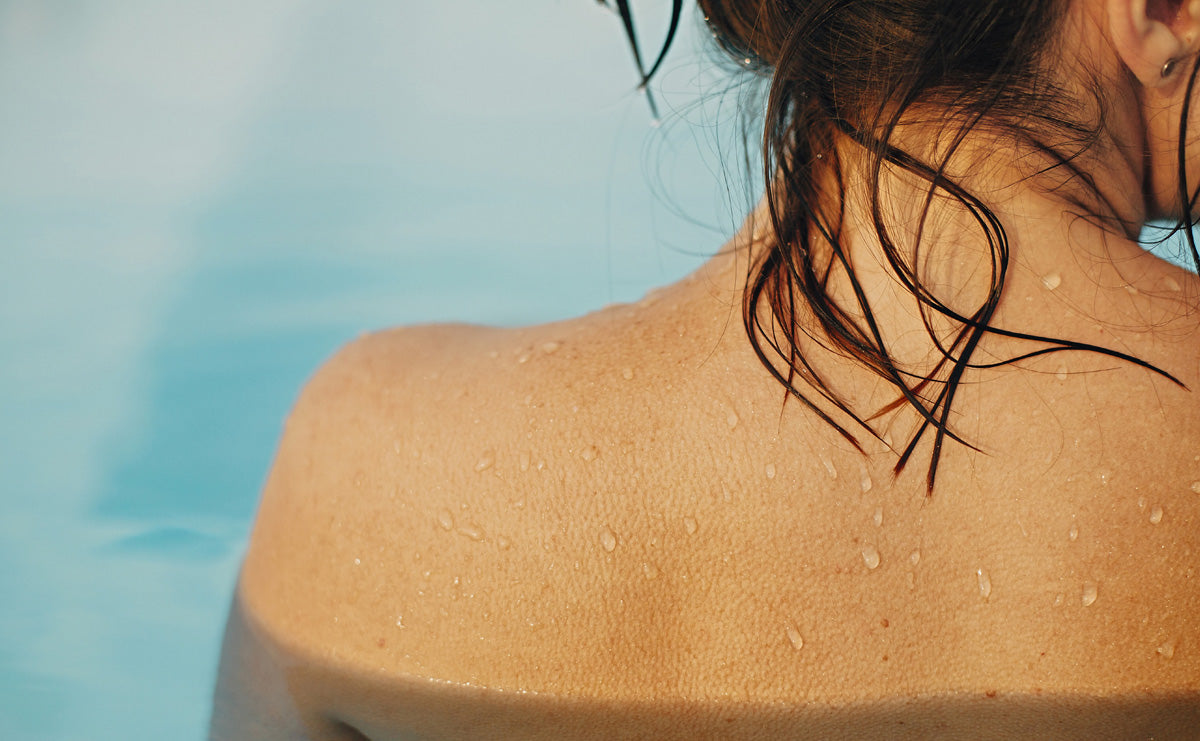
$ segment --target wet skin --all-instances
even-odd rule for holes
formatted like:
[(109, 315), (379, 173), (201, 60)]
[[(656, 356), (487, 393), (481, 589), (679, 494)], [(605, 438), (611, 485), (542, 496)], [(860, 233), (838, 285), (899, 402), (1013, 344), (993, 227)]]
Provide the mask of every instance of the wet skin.
[[(321, 738), (737, 738), (1025, 738), (1191, 737), (1200, 711), (1200, 589), (1195, 573), (1200, 542), (1200, 406), (1196, 395), (1143, 368), (1077, 352), (974, 373), (961, 394), (958, 428), (983, 453), (949, 445), (932, 497), (919, 464), (894, 477), (895, 454), (881, 440), (866, 441), (861, 455), (798, 404), (783, 405), (780, 389), (750, 352), (738, 321), (737, 258), (719, 256), (696, 275), (635, 305), (616, 306), (576, 320), (517, 330), (448, 326), (403, 329), (367, 336), (344, 349), (310, 382), (289, 422), (259, 513), (231, 622), (214, 720), (215, 737), (237, 737), (256, 722)], [(1200, 290), (1195, 277), (1148, 256), (1122, 265), (1138, 291), (1065, 269), (1051, 291), (1041, 270), (1014, 270), (1002, 323), (1126, 348), (1200, 387), (1200, 334), (1179, 300)], [(849, 364), (828, 356), (824, 361), (863, 404), (885, 398), (888, 391)], [(880, 423), (884, 439), (906, 440), (915, 418), (902, 410)], [(1107, 284), (1103, 317), (1087, 310)], [(1155, 317), (1154, 333), (1127, 318)]]
[[(381, 332), (351, 344), (316, 373), (288, 423), (254, 529), (228, 634), (213, 723), (214, 737), (423, 739), (794, 738), (1200, 738), (1200, 279), (1148, 254), (1129, 238), (1147, 218), (1183, 211), (1177, 197), (1176, 140), (1188, 90), (1182, 75), (1161, 75), (1167, 61), (1200, 53), (1200, 1), (1150, 19), (1145, 2), (1082, 0), (1068, 4), (1052, 73), (1065, 75), (1063, 90), (1103, 90), (1108, 109), (1095, 144), (1073, 161), (1095, 187), (1067, 179), (1012, 141), (982, 131), (963, 140), (947, 173), (985, 201), (1006, 229), (1011, 258), (992, 326), (1090, 344), (1130, 354), (1176, 377), (1097, 353), (1065, 352), (965, 372), (948, 425), (971, 444), (946, 443), (932, 496), (924, 483), (932, 443), (927, 436), (903, 473), (892, 468), (921, 420), (905, 405), (874, 417), (860, 452), (782, 388), (757, 359), (740, 324), (748, 261), (762, 248), (759, 217), (696, 274), (641, 301), (562, 322), (517, 330), (442, 325)], [(885, 171), (876, 190), (898, 243), (921, 234), (922, 282), (950, 305), (971, 308), (985, 296), (992, 260), (966, 211), (939, 197), (923, 212), (924, 185)], [(921, 313), (886, 268), (866, 204), (872, 174), (854, 149), (838, 148), (845, 188), (842, 240), (889, 351), (919, 377), (938, 357)], [(897, 390), (859, 364), (804, 339), (799, 349), (847, 404), (867, 415), (889, 407)], [(923, 157), (952, 140), (917, 114), (892, 140)], [(1038, 349), (1037, 345), (990, 335), (974, 357), (982, 365)], [(834, 269), (824, 290), (853, 310), (849, 280)], [(1183, 158), (1192, 183), (1200, 181), (1200, 141), (1186, 140)], [(1081, 218), (1086, 203), (1103, 204), (1106, 218)]]

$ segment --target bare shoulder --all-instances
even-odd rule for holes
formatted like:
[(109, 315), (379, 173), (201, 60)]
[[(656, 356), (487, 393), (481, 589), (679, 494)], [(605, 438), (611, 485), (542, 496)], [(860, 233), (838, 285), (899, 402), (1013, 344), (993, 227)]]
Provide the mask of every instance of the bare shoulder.
[[(538, 631), (565, 617), (583, 620), (568, 632), (570, 636), (602, 628), (585, 623), (606, 611), (575, 611), (569, 606), (603, 590), (604, 573), (593, 568), (632, 517), (627, 499), (635, 454), (645, 463), (689, 435), (661, 415), (677, 420), (700, 414), (668, 400), (671, 368), (685, 353), (651, 336), (644, 343), (657, 349), (647, 357), (637, 349), (640, 324), (626, 313), (522, 329), (446, 326), (395, 329), (361, 338), (341, 350), (309, 381), (289, 419), (262, 500), (239, 588), (246, 611), (272, 634), (300, 649), (314, 646), (354, 665), (386, 667), (399, 674), (504, 686), (520, 685), (545, 661), (563, 659), (564, 626)], [(609, 522), (611, 537), (581, 522)], [(514, 645), (526, 648), (525, 657), (513, 655)]]
[[(239, 621), (288, 668), (287, 699), (310, 717), (349, 718), (371, 738), (389, 738), (414, 724), (502, 718), (523, 738), (541, 721), (550, 739), (571, 719), (581, 739), (600, 735), (618, 716), (632, 728), (661, 728), (660, 738), (738, 737), (728, 717), (758, 731), (823, 727), (804, 707), (948, 692), (963, 702), (930, 705), (930, 721), (972, 723), (999, 689), (1022, 712), (1046, 719), (1035, 689), (1061, 710), (1069, 696), (1161, 688), (1182, 694), (1181, 704), (1106, 705), (1112, 718), (1140, 711), (1189, 722), (1196, 718), (1197, 635), (1188, 617), (1200, 604), (1191, 568), (1196, 552), (1196, 417), (1174, 409), (1195, 402), (1132, 372), (1148, 390), (1100, 388), (1101, 375), (1013, 374), (1013, 389), (1027, 383), (1035, 412), (1052, 397), (1077, 443), (1063, 447), (1064, 422), (1041, 431), (1020, 396), (1005, 392), (992, 414), (997, 436), (1031, 443), (989, 458), (962, 455), (933, 501), (888, 478), (895, 457), (848, 452), (819, 422), (780, 413), (778, 387), (749, 354), (727, 348), (741, 331), (714, 313), (628, 308), (522, 330), (445, 325), (386, 331), (350, 343), (315, 374), (290, 417), (264, 495), (239, 587)], [(885, 702), (838, 719), (867, 725), (850, 737), (899, 737), (894, 722), (921, 728), (915, 707), (888, 710)], [(1147, 394), (1161, 396), (1160, 434), (1133, 431), (1145, 444), (1123, 456), (1113, 447)], [(468, 737), (472, 732), (427, 726), (429, 737)], [(1104, 468), (1113, 484), (1098, 489), (1086, 475)], [(787, 717), (762, 711), (763, 702), (791, 708)], [(1144, 598), (1149, 585), (1168, 610)], [(1071, 711), (1073, 722), (1103, 716)]]
[[(372, 552), (378, 544), (399, 543), (408, 552), (439, 529), (471, 537), (471, 505), (487, 498), (479, 492), (479, 475), (496, 467), (496, 435), (510, 437), (520, 390), (505, 383), (499, 347), (511, 344), (511, 331), (471, 326), (445, 325), (390, 330), (365, 336), (342, 348), (316, 372), (303, 390), (287, 422), (262, 499), (242, 579), (242, 593), (252, 614), (297, 611), (313, 613), (312, 604), (336, 604), (361, 613), (364, 601), (328, 592), (360, 584), (362, 576), (385, 571), (390, 584), (412, 581), (413, 573), (400, 568), (408, 559), (382, 561)], [(323, 617), (343, 636), (357, 616), (331, 613)], [(479, 542), (495, 535), (479, 532)]]
[[(689, 351), (659, 332), (680, 336), (679, 327), (642, 322), (632, 307), (556, 324), (518, 329), (447, 325), (390, 330), (362, 337), (346, 346), (320, 368), (303, 390), (288, 421), (260, 504), (229, 633), (239, 645), (272, 647), (253, 652), (228, 650), (223, 665), (234, 666), (247, 655), (277, 656), (279, 665), (312, 669), (313, 682), (289, 680), (289, 707), (305, 710), (342, 706), (347, 698), (322, 694), (380, 670), (397, 683), (416, 682), (419, 697), (431, 681), (452, 686), (581, 691), (600, 697), (621, 691), (612, 685), (627, 669), (632, 677), (661, 671), (654, 656), (612, 672), (614, 636), (626, 633), (633, 609), (648, 615), (662, 599), (626, 600), (604, 563), (631, 536), (641, 510), (628, 495), (637, 488), (633, 457), (647, 465), (666, 448), (675, 449), (689, 433), (661, 418), (696, 415), (669, 399), (679, 368), (712, 351)], [(219, 697), (237, 698), (238, 671), (224, 671)], [(613, 606), (595, 602), (604, 594), (616, 595)], [(254, 702), (223, 705), (252, 710)]]

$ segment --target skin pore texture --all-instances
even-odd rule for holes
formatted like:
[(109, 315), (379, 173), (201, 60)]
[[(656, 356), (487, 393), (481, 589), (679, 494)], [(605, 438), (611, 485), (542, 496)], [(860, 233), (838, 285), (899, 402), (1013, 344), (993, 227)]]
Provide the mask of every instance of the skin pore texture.
[[(350, 344), (318, 371), (295, 406), (267, 483), (228, 627), (212, 725), (214, 738), (446, 739), (755, 738), (1200, 738), (1200, 363), (1200, 280), (1146, 252), (1124, 234), (1063, 209), (1063, 192), (1038, 186), (996, 142), (978, 138), (964, 147), (962, 179), (1004, 222), (1014, 256), (994, 325), (1121, 350), (1176, 376), (1182, 386), (1146, 368), (1088, 352), (1062, 352), (967, 374), (951, 428), (978, 449), (948, 443), (931, 496), (920, 464), (894, 475), (895, 447), (911, 436), (918, 418), (903, 407), (872, 421), (882, 439), (862, 436), (862, 454), (802, 405), (790, 402), (750, 349), (739, 316), (748, 264), (764, 246), (762, 205), (733, 240), (695, 274), (634, 304), (613, 306), (577, 319), (517, 330), (448, 325), (373, 333)], [(1200, 21), (1186, 2), (1177, 16), (1159, 20), (1136, 0), (1086, 0), (1072, 4), (1061, 42), (1104, 84), (1112, 111), (1085, 168), (1128, 225), (1176, 212), (1175, 139)], [(900, 357), (918, 366), (933, 350), (912, 298), (895, 288), (866, 224), (853, 156), (848, 153), (848, 238), (855, 266)], [(977, 231), (948, 205), (933, 202), (930, 283), (960, 290), (969, 304), (980, 269)], [(880, 409), (896, 396), (877, 376), (814, 343), (802, 349), (856, 408)], [(883, 184), (888, 206), (898, 215), (920, 196), (912, 183), (893, 173)], [(993, 337), (980, 359), (1034, 349)], [(1200, 181), (1200, 143), (1188, 149), (1189, 183)], [(1160, 76), (1166, 60), (1186, 57), (1174, 77)]]

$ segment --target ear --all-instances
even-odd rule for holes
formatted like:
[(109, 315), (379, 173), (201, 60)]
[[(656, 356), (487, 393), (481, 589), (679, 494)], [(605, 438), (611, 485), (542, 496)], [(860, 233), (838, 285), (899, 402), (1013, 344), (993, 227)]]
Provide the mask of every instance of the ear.
[(1106, 0), (1109, 25), (1115, 48), (1122, 61), (1143, 84), (1149, 87), (1158, 87), (1170, 82), (1172, 75), (1163, 75), (1164, 69), (1171, 70), (1168, 65), (1197, 51), (1197, 41), (1200, 37), (1200, 0)]

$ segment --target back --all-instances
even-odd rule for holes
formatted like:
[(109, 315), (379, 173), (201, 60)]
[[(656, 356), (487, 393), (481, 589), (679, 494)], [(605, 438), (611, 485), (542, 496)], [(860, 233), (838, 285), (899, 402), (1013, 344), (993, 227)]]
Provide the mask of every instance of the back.
[[(978, 373), (965, 385), (954, 428), (979, 449), (948, 447), (934, 495), (927, 496), (920, 461), (894, 477), (895, 452), (917, 422), (897, 412), (862, 455), (783, 391), (748, 349), (724, 269), (711, 268), (639, 305), (614, 307), (577, 320), (516, 331), (449, 326), (400, 330), (365, 338), (345, 349), (310, 384), (290, 421), (259, 513), (229, 635), (213, 735), (268, 711), (314, 737), (425, 738), (890, 738), (1047, 736), (1053, 726), (1062, 738), (1200, 737), (1200, 588), (1193, 573), (1200, 545), (1200, 411), (1196, 395), (1140, 368), (1082, 354), (1057, 355)], [(1096, 332), (1198, 386), (1200, 359), (1194, 318), (1181, 317), (1154, 337), (1048, 311), (1039, 298), (1015, 305), (1011, 321), (1075, 339)], [(850, 394), (866, 405), (883, 400), (887, 390), (848, 363), (828, 358)], [(1194, 277), (1161, 265), (1159, 271), (1195, 291)]]

